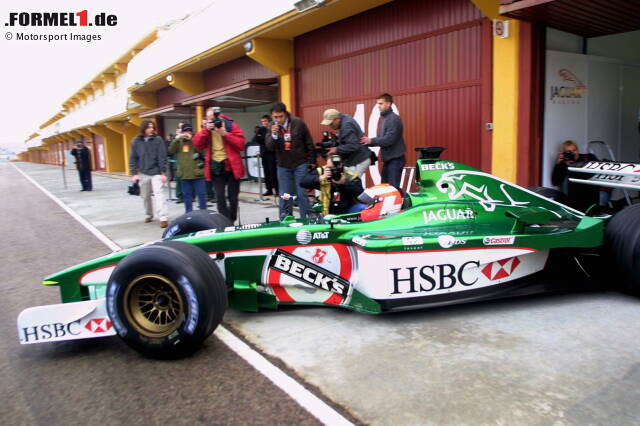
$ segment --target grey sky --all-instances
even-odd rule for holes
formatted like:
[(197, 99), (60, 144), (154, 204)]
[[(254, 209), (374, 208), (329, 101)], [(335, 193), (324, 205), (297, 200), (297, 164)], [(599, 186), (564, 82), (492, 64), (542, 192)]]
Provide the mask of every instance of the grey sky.
[[(3, 129), (0, 133), (0, 147), (8, 148), (17, 153), (25, 150), (24, 141), (44, 122), (61, 110), (61, 103), (155, 27), (174, 19), (181, 18), (191, 11), (204, 7), (212, 0), (183, 0), (179, 2), (171, 2), (144, 0), (112, 0), (108, 2), (92, 0), (59, 0), (55, 2), (39, 0), (20, 1), (7, 1), (0, 3), (0, 23), (2, 30), (0, 41), (3, 63), (0, 69), (0, 86)], [(77, 12), (88, 9), (89, 17), (103, 12), (117, 16), (118, 24), (114, 27), (30, 27), (7, 26), (10, 12)], [(28, 41), (15, 39), (18, 32), (35, 35), (68, 34), (101, 34), (101, 41)], [(13, 38), (7, 41), (7, 32), (12, 33)]]

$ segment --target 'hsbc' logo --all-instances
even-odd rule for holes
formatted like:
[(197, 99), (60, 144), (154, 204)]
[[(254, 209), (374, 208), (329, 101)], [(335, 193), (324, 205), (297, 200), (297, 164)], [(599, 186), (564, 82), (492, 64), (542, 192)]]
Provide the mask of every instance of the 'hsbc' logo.
[(80, 319), (66, 324), (60, 323), (59, 322), (47, 324), (42, 324), (29, 327), (24, 327), (20, 329), (20, 340), (25, 343), (50, 340), (71, 335), (76, 336), (81, 334), (81, 329)]
[(477, 274), (471, 272), (475, 267), (476, 271), (480, 264), (480, 261), (467, 261), (459, 266), (452, 264), (426, 265), (419, 267), (391, 268), (393, 276), (393, 290), (391, 294), (415, 293), (430, 292), (445, 292), (457, 285), (469, 287), (476, 283), (478, 280)]
[[(270, 259), (269, 267), (284, 274), (302, 281), (310, 285), (339, 294), (344, 297), (348, 296), (349, 286), (349, 282), (343, 278), (306, 260), (277, 248), (276, 253)], [(322, 263), (327, 253), (321, 250), (317, 250), (314, 256), (314, 262)]]

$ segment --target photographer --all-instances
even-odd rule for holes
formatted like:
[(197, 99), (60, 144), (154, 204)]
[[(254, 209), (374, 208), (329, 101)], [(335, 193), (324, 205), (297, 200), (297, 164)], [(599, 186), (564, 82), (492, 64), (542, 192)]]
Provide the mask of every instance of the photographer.
[(589, 175), (579, 174), (574, 175), (568, 171), (568, 167), (581, 167), (590, 161), (597, 161), (596, 156), (590, 153), (580, 155), (577, 145), (574, 141), (568, 140), (561, 145), (561, 151), (557, 153), (555, 165), (552, 174), (552, 184), (558, 187), (561, 191), (567, 195), (568, 200), (567, 205), (577, 209), (577, 210), (584, 211), (594, 204), (598, 204), (599, 200), (599, 188), (589, 185), (569, 182), (569, 177), (574, 177), (582, 179), (587, 179)]
[(262, 195), (265, 196), (270, 196), (278, 193), (276, 155), (274, 151), (267, 149), (265, 143), (266, 135), (271, 126), (270, 123), (272, 118), (268, 115), (263, 115), (260, 120), (262, 125), (255, 127), (253, 142), (258, 144), (260, 148), (260, 155), (264, 173), (264, 179), (266, 190)]
[(359, 142), (364, 134), (357, 122), (351, 117), (345, 114), (341, 114), (337, 109), (328, 109), (324, 111), (322, 124), (330, 127), (334, 130), (338, 130), (338, 146), (328, 149), (328, 154), (339, 154), (343, 159), (345, 168), (360, 177), (368, 168), (371, 164), (373, 152)]
[(79, 175), (80, 182), (82, 187), (81, 191), (92, 191), (91, 162), (91, 157), (89, 149), (85, 146), (83, 142), (80, 141), (75, 143), (75, 148), (70, 152), (75, 158), (75, 162)]
[[(193, 144), (196, 149), (205, 151), (204, 175), (207, 181), (212, 181), (216, 198), (218, 212), (228, 218), (233, 222), (237, 220), (238, 199), (240, 180), (244, 175), (245, 171), (241, 155), (245, 144), (245, 138), (241, 129), (230, 117), (220, 113), (220, 109), (216, 107), (211, 107), (206, 110), (205, 120), (203, 120), (203, 128), (193, 136)], [(225, 191), (228, 196), (228, 205)]]
[(169, 154), (174, 154), (177, 161), (177, 165), (176, 176), (180, 181), (185, 208), (185, 214), (192, 211), (193, 198), (194, 194), (197, 195), (199, 209), (207, 210), (207, 200), (204, 176), (204, 165), (205, 157), (203, 152), (199, 151), (193, 146), (192, 139), (192, 126), (187, 123), (183, 124), (180, 132), (171, 143), (168, 150)]
[(317, 189), (321, 191), (320, 200), (323, 205), (323, 215), (332, 214), (342, 214), (357, 211), (357, 207), (364, 207), (357, 199), (363, 192), (362, 182), (358, 176), (351, 172), (344, 169), (341, 159), (338, 154), (328, 155), (326, 166), (310, 170), (301, 181), (301, 187), (309, 189)]
[(301, 179), (306, 175), (309, 164), (315, 165), (315, 156), (312, 138), (307, 126), (300, 118), (291, 116), (282, 102), (276, 102), (271, 109), (271, 113), (273, 121), (269, 130), (266, 135), (265, 142), (267, 149), (275, 151), (277, 163), (277, 178), (280, 198), (279, 211), (280, 220), (293, 214), (293, 194), (297, 195), (298, 204), (300, 209), (300, 217), (305, 218), (309, 211), (309, 203), (306, 190), (300, 186)]

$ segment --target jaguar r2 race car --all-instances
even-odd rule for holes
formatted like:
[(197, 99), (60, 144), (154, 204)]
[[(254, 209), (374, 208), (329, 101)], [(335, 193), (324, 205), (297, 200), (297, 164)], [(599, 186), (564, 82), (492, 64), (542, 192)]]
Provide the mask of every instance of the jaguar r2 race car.
[[(201, 210), (178, 217), (167, 229), (162, 240), (114, 252), (46, 277), (42, 284), (59, 287), (62, 303), (25, 309), (18, 317), (19, 342), (26, 344), (118, 335), (129, 345), (147, 356), (162, 358), (184, 357), (197, 349), (221, 321), (227, 307), (249, 311), (278, 308), (283, 305), (318, 305), (374, 314), (526, 294), (561, 288), (568, 283), (581, 283), (598, 274), (599, 258), (614, 263), (626, 290), (640, 288), (640, 205), (629, 206), (616, 215), (583, 213), (554, 200), (554, 191), (547, 188), (526, 189), (466, 165), (439, 158), (443, 148), (421, 148), (415, 168), (417, 191), (403, 196), (391, 190), (362, 212), (297, 220), (290, 216), (281, 221), (233, 226), (224, 216)], [(601, 163), (588, 164), (586, 180), (607, 181), (606, 176), (624, 176), (625, 184), (636, 188), (640, 175), (640, 165), (626, 165), (623, 175)], [(401, 209), (388, 209), (401, 203)]]

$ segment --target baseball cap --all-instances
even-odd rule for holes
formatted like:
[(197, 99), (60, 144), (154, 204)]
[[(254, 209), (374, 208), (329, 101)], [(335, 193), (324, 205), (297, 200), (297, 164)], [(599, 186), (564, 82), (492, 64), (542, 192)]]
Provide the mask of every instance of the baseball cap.
[(328, 109), (324, 111), (323, 116), (323, 121), (320, 123), (323, 125), (327, 125), (331, 124), (332, 121), (340, 117), (340, 113), (338, 110), (334, 109)]
[(181, 129), (183, 131), (191, 131), (193, 130), (191, 124), (186, 123), (184, 124), (183, 125)]

